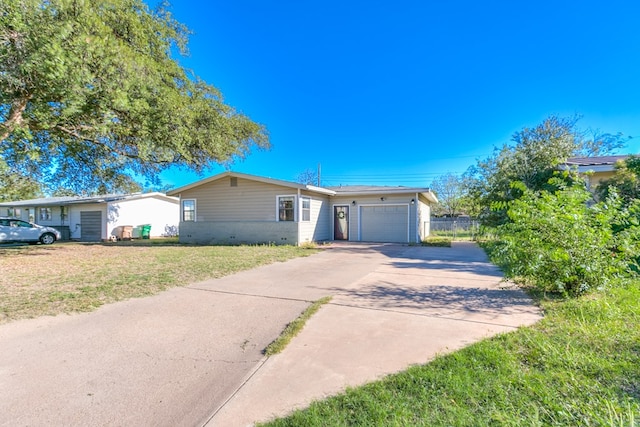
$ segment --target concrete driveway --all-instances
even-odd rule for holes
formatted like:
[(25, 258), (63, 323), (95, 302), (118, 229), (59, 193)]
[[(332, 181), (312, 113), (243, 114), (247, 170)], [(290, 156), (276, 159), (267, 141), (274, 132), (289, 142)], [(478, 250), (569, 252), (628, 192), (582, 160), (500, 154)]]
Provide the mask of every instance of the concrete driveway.
[[(433, 358), (436, 354), (451, 351), (493, 334), (510, 331), (538, 320), (541, 315), (524, 293), (514, 288), (502, 289), (500, 273), (473, 243), (460, 243), (451, 248), (431, 248), (396, 245), (354, 244), (333, 245), (314, 256), (278, 263), (218, 279), (171, 290), (156, 296), (109, 305), (91, 313), (15, 322), (0, 327), (0, 425), (94, 425), (221, 426), (250, 425), (307, 405), (312, 401)], [(283, 353), (266, 359), (261, 351), (312, 301), (333, 294), (333, 301), (321, 309)]]

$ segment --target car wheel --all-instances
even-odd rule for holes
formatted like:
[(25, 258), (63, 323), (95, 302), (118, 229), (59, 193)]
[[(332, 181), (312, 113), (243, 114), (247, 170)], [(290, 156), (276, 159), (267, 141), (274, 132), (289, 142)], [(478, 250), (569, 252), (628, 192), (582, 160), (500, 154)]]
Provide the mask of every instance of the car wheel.
[(44, 233), (40, 238), (40, 242), (43, 244), (48, 245), (54, 243), (56, 239), (54, 235), (51, 233)]

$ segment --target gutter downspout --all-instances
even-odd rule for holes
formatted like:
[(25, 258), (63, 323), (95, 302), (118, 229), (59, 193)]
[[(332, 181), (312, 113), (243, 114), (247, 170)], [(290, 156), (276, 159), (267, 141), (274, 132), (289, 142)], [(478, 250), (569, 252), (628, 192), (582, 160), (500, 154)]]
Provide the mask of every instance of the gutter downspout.
[(414, 243), (421, 243), (420, 234), (420, 214), (419, 216), (420, 211), (419, 207), (420, 205), (419, 194), (420, 193), (416, 192), (415, 197), (415, 206), (414, 204), (415, 214), (416, 227), (415, 231), (416, 237), (416, 242)]
[(297, 232), (296, 241), (297, 241), (296, 245), (300, 247), (301, 241), (301, 206), (301, 191), (299, 187), (297, 190), (297, 196), (295, 213), (295, 217), (297, 224)]

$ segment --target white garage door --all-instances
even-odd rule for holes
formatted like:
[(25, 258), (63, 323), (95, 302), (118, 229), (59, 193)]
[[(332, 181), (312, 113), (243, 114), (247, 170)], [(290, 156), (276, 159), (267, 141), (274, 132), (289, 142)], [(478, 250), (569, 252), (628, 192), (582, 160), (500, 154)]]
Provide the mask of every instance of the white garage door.
[(372, 242), (400, 242), (404, 243), (408, 242), (409, 230), (408, 205), (385, 205), (383, 206), (361, 206), (360, 216), (361, 226), (361, 240)]

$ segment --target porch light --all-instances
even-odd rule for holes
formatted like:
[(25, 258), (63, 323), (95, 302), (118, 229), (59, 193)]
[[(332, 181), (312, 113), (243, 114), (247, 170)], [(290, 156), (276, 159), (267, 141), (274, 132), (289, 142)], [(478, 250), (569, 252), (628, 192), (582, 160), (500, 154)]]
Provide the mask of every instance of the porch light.
[(356, 202), (354, 199), (352, 202), (353, 207), (354, 206), (356, 206)]
[(411, 199), (411, 205), (414, 205), (415, 203), (415, 199)]

